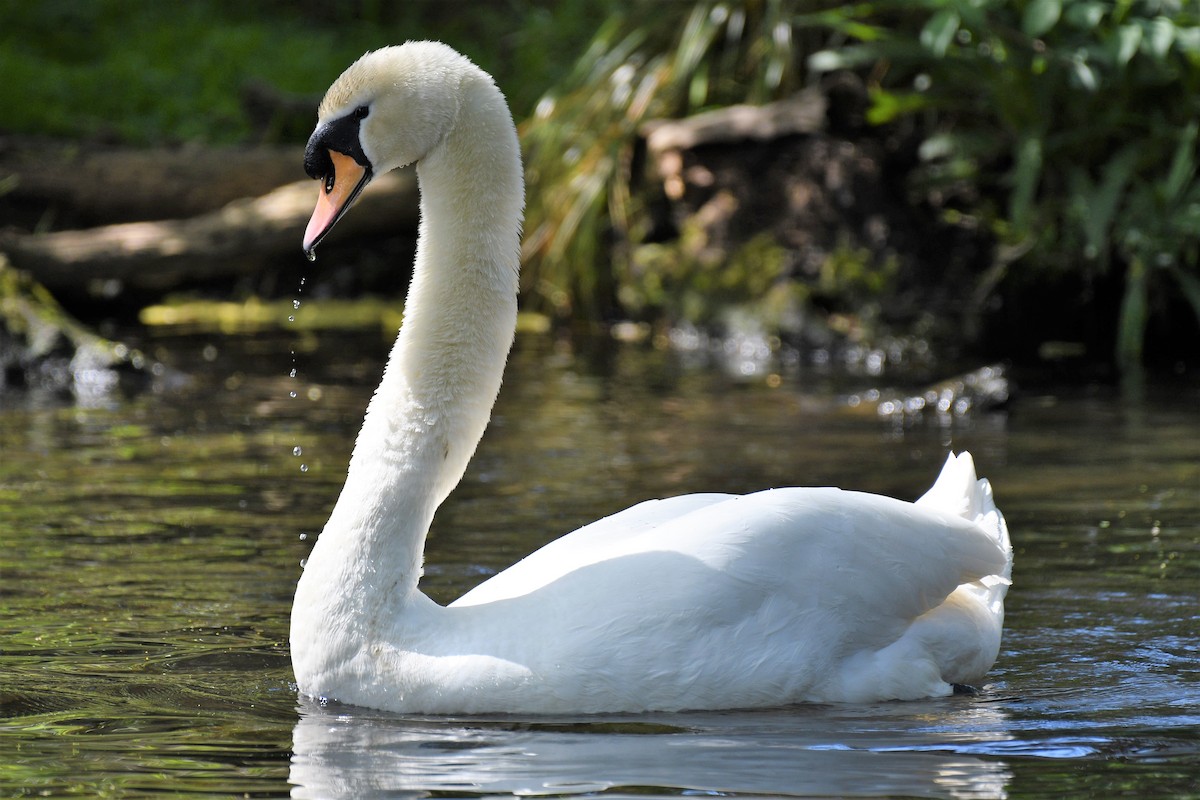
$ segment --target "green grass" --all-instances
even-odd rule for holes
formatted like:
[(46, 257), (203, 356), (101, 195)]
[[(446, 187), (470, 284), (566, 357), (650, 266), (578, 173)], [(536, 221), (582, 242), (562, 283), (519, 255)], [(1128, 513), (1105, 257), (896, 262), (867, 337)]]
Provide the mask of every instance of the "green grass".
[(340, 3), (135, 0), (0, 0), (0, 109), (0, 131), (143, 144), (191, 141), (219, 144), (243, 142), (257, 135), (241, 104), (241, 90), (251, 80), (265, 82), (284, 92), (312, 95), (315, 99), (350, 62), (367, 50), (418, 38), (439, 38), (467, 54), (495, 75), (508, 94), (519, 117), (529, 112), (544, 89), (570, 65), (617, 2), (506, 0), (469, 3), (411, 1)]

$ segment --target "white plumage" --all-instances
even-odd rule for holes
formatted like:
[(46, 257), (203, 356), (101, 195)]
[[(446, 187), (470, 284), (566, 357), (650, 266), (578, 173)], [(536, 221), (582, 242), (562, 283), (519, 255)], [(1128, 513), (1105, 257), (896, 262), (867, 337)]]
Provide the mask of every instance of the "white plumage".
[(642, 503), (562, 537), (442, 608), (417, 590), (425, 539), (434, 511), (459, 480), (488, 422), (515, 327), (518, 255), (523, 189), (519, 150), (508, 107), (488, 75), (443, 44), (411, 43), (366, 54), (329, 89), (305, 159), (311, 175), (326, 180), (304, 246), (314, 248), (372, 176), (415, 161), (422, 190), (422, 223), (405, 321), (357, 442), (342, 494), (306, 565), (293, 606), (291, 642), (297, 684), (304, 694), (390, 710), (427, 713), (575, 713), (775, 706), (802, 701), (862, 701), (936, 696), (981, 679), (997, 656), (1012, 558), (1005, 523), (968, 455), (950, 456), (936, 485), (916, 503), (829, 488), (787, 488), (743, 496), (700, 494)]

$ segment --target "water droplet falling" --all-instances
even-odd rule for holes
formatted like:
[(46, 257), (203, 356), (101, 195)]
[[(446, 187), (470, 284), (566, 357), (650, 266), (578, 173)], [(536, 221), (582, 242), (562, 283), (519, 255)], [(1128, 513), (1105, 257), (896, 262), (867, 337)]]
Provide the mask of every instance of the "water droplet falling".
[(315, 249), (311, 249), (306, 251), (305, 252), (305, 256), (309, 262), (315, 262), (316, 256)]
[[(289, 371), (289, 379), (296, 380), (298, 373), (296, 352), (294, 348), (290, 351), (291, 359), (291, 367)], [(299, 444), (293, 446), (292, 453), (293, 457), (300, 457), (304, 451)], [(300, 276), (297, 294), (301, 294), (307, 278)], [(293, 310), (298, 310), (301, 306), (300, 298), (294, 298), (292, 302)], [(315, 261), (315, 253), (312, 249), (305, 252), (309, 261)], [(294, 389), (288, 392), (290, 398), (295, 400), (298, 396), (298, 392)], [(309, 465), (301, 463), (299, 468), (302, 473), (306, 473)], [(295, 323), (295, 315), (289, 315), (288, 322)], [(306, 538), (307, 534), (301, 534), (301, 540)]]

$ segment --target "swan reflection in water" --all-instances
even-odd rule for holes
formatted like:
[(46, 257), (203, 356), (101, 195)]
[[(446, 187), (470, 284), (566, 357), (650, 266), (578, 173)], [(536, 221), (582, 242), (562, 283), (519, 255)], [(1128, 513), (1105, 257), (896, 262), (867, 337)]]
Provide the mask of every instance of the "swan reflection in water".
[(1002, 710), (978, 699), (953, 698), (923, 702), (795, 707), (781, 710), (572, 718), (538, 717), (418, 718), (302, 700), (294, 733), (290, 778), (294, 798), (367, 798), (409, 793), (556, 795), (607, 792), (636, 787), (640, 796), (653, 787), (672, 797), (687, 792), (797, 796), (913, 796), (939, 798), (1005, 798), (1012, 773), (1004, 761), (963, 752), (1009, 741)]

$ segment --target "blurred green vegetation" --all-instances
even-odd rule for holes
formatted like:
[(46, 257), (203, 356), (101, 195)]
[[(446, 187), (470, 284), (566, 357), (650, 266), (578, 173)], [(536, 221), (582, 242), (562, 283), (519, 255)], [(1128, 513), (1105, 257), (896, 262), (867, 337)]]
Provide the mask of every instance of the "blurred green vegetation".
[(685, 316), (708, 316), (714, 301), (770, 291), (803, 302), (812, 292), (841, 292), (853, 303), (888, 292), (892, 279), (834, 280), (847, 254), (834, 254), (819, 286), (800, 285), (766, 241), (749, 241), (728, 274), (689, 255), (684, 229), (679, 248), (646, 248), (658, 233), (639, 188), (637, 129), (647, 119), (677, 117), (734, 103), (760, 103), (782, 98), (836, 70), (856, 73), (868, 91), (867, 119), (881, 137), (893, 134), (917, 143), (908, 191), (920, 203), (935, 198), (947, 219), (969, 220), (996, 240), (992, 261), (977, 265), (977, 287), (963, 305), (982, 310), (991, 296), (1035, 298), (1048, 286), (1078, 286), (1079, 297), (1059, 299), (1081, 307), (1116, 286), (1108, 326), (1116, 363), (1129, 367), (1144, 360), (1147, 331), (1193, 332), (1200, 315), (1200, 5), (1192, 0), (875, 0), (840, 4), (821, 0), (483, 0), (466, 4), (429, 0), (139, 2), (135, 0), (0, 0), (1, 131), (146, 143), (197, 141), (226, 144), (264, 136), (247, 115), (241, 94), (249, 79), (313, 99), (347, 64), (367, 49), (412, 38), (438, 38), (468, 53), (503, 85), (521, 125), (529, 173), (524, 288), (531, 305), (564, 317), (605, 318), (650, 306)]
[(647, 236), (649, 224), (633, 188), (638, 178), (633, 169), (639, 125), (650, 119), (680, 117), (708, 108), (737, 103), (761, 103), (780, 98), (797, 88), (800, 76), (796, 56), (803, 51), (793, 39), (792, 4), (776, 0), (744, 0), (737, 2), (702, 1), (686, 3), (631, 2), (624, 13), (613, 15), (572, 69), (544, 96), (523, 128), (529, 188), (525, 250), (527, 291), (561, 315), (576, 313), (591, 317), (608, 315), (623, 283), (635, 282), (640, 272), (633, 263), (633, 248)]
[[(1142, 362), (1146, 331), (1153, 326), (1193, 334), (1200, 315), (1200, 183), (1197, 179), (1197, 144), (1200, 127), (1200, 4), (1175, 0), (890, 0), (841, 4), (806, 0), (699, 0), (685, 4), (638, 4), (603, 28), (576, 68), (546, 96), (525, 130), (531, 181), (528, 287), (554, 307), (596, 313), (597, 302), (620, 294), (647, 231), (634, 191), (634, 130), (646, 118), (683, 116), (715, 105), (776, 99), (833, 71), (850, 70), (861, 76), (869, 95), (868, 123), (918, 141), (910, 189), (915, 198), (938, 197), (947, 219), (970, 219), (997, 240), (993, 262), (982, 265), (971, 305), (980, 309), (997, 289), (1016, 287), (1015, 299), (1035, 297), (1068, 273), (1083, 296), (1057, 299), (1080, 306), (1103, 292), (1096, 286), (1117, 282), (1122, 297), (1111, 324), (1115, 361), (1126, 369)], [(669, 265), (661, 248), (654, 253), (662, 274), (691, 269), (686, 263)], [(686, 246), (674, 259), (687, 262)]]
[(1019, 3), (996, 0), (890, 0), (833, 9), (802, 19), (840, 32), (846, 40), (809, 57), (812, 70), (869, 69), (876, 73), (868, 119), (880, 125), (907, 118), (919, 126), (921, 163), (912, 178), (928, 190), (953, 193), (966, 184), (978, 199), (964, 210), (979, 216), (999, 240), (998, 258), (983, 278), (985, 285), (998, 283), (1011, 271), (1017, 281), (1036, 286), (1047, 273), (1075, 272), (1085, 285), (1124, 276), (1115, 334), (1115, 360), (1126, 369), (1142, 362), (1145, 334), (1154, 316), (1164, 316), (1181, 296), (1200, 321), (1200, 182), (1197, 178), (1197, 137), (1200, 126), (1200, 4), (1175, 0), (1028, 0)]
[(241, 97), (249, 80), (316, 99), (343, 69), (367, 50), (412, 39), (438, 38), (465, 52), (496, 77), (505, 90), (518, 117), (528, 114), (542, 91), (557, 79), (619, 4), (616, 0), (476, 0), (466, 3), (437, 0), (355, 0), (322, 3), (315, 0), (87, 0), (0, 0), (0, 109), (0, 131), (153, 144), (187, 141), (238, 143), (257, 135)]

